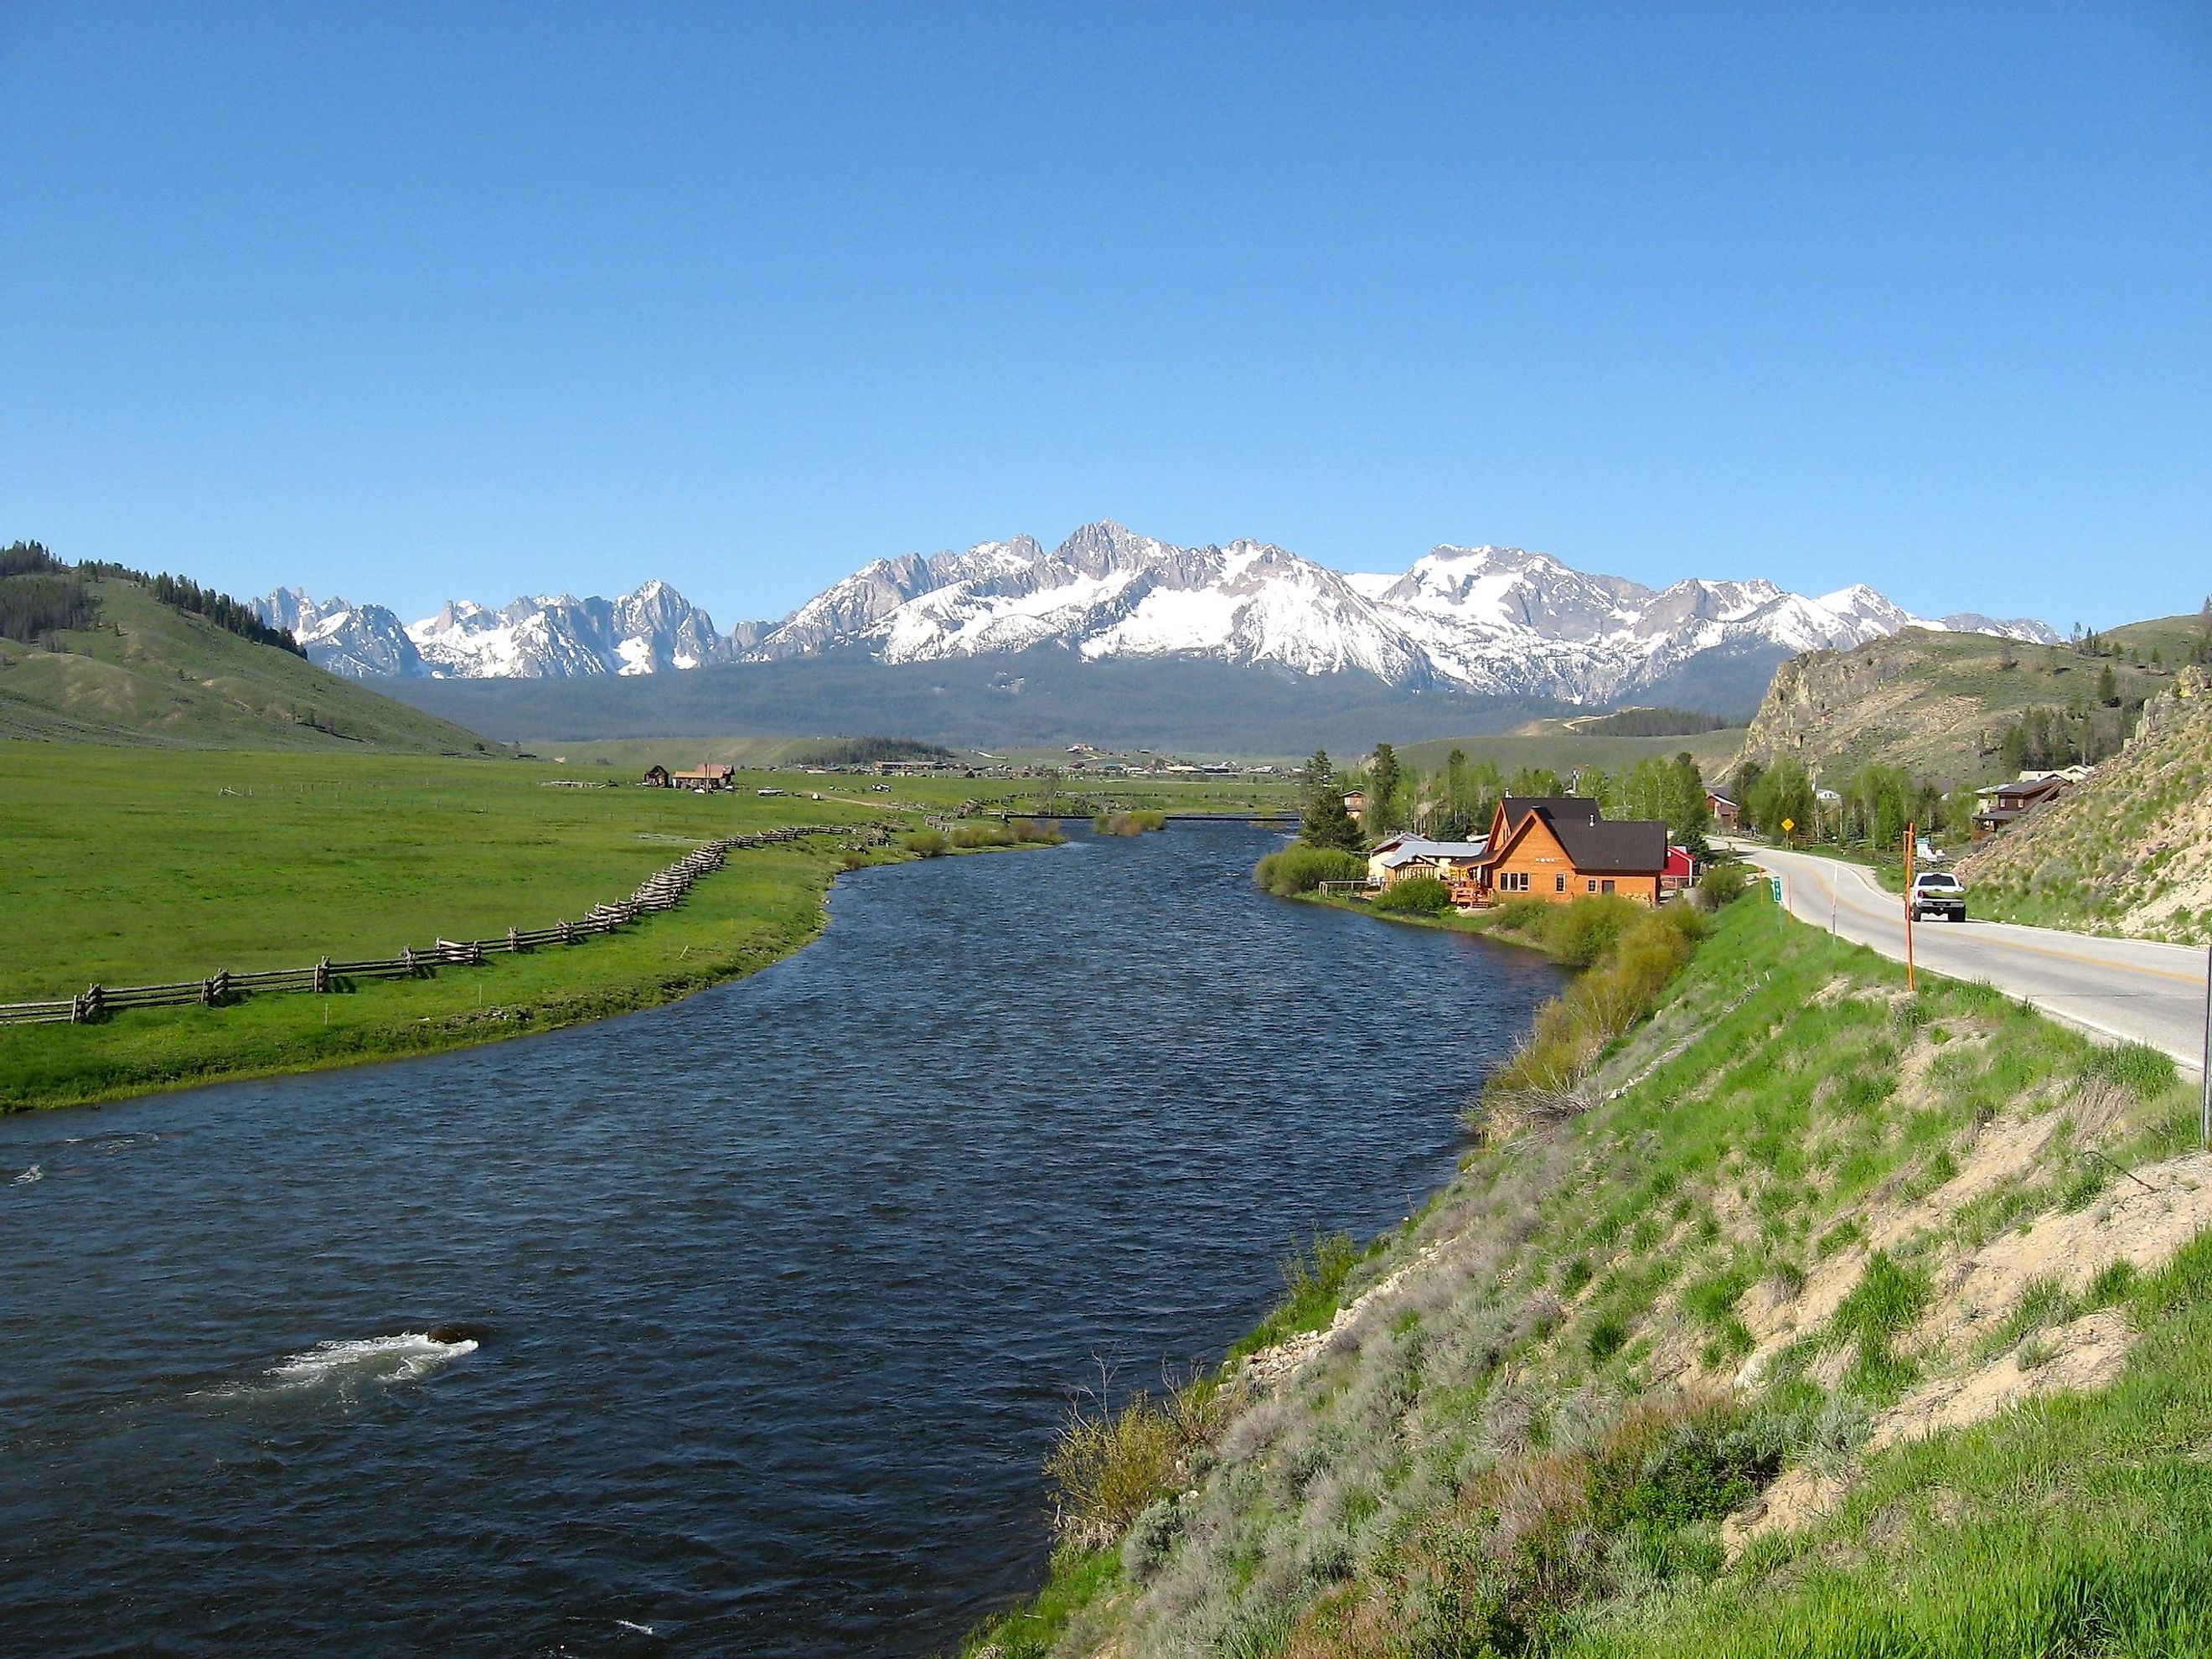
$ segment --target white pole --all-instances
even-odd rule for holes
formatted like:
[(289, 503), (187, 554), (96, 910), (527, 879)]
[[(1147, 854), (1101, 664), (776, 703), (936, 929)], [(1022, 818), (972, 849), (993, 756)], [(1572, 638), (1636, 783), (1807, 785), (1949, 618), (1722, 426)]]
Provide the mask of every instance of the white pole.
[(2207, 946), (2206, 1010), (2201, 1063), (2200, 1148), (2212, 1149), (2212, 946)]

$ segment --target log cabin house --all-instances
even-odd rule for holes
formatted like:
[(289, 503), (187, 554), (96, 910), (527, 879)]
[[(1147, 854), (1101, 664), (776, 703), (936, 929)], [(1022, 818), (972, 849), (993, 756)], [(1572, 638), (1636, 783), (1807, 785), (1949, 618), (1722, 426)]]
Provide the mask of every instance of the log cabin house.
[(655, 763), (647, 769), (642, 781), (645, 787), (665, 788), (672, 787), (671, 774), (666, 768)]
[(1661, 821), (1604, 821), (1597, 803), (1576, 796), (1502, 800), (1494, 811), (1484, 855), (1464, 878), (1452, 883), (1455, 902), (1477, 905), (1525, 897), (1564, 904), (1589, 895), (1612, 894), (1650, 905), (1660, 902), (1668, 871), (1669, 841), (1667, 825)]

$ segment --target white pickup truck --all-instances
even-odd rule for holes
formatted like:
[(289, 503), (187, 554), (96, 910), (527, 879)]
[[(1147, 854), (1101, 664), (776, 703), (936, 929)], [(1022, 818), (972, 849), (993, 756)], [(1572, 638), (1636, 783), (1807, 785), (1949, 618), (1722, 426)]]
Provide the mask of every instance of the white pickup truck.
[(1966, 889), (1956, 875), (1943, 872), (1923, 872), (1915, 875), (1910, 901), (1911, 914), (1915, 920), (1923, 920), (1932, 915), (1948, 921), (1963, 922), (1966, 919)]

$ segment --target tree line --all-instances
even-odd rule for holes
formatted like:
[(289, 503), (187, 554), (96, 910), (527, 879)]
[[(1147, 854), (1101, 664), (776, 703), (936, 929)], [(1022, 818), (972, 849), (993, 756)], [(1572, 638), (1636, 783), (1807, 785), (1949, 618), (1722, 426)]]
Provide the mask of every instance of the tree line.
[[(1507, 775), (1490, 760), (1471, 760), (1462, 749), (1451, 750), (1443, 767), (1427, 772), (1405, 765), (1389, 743), (1379, 743), (1361, 767), (1340, 771), (1325, 750), (1317, 751), (1305, 765), (1300, 839), (1311, 846), (1358, 851), (1390, 834), (1405, 830), (1438, 841), (1467, 841), (1486, 833), (1499, 801), (1504, 799), (1574, 797), (1595, 801), (1606, 818), (1664, 821), (1675, 842), (1702, 854), (1713, 821), (1701, 769), (1686, 750), (1669, 758), (1650, 757), (1616, 774), (1587, 765), (1564, 780), (1553, 768), (1522, 767)], [(1355, 821), (1344, 797), (1356, 790), (1362, 798), (1361, 812)]]
[(38, 543), (18, 541), (0, 550), (0, 635), (29, 644), (52, 643), (52, 635), (58, 631), (88, 628), (97, 617), (97, 603), (76, 572)]

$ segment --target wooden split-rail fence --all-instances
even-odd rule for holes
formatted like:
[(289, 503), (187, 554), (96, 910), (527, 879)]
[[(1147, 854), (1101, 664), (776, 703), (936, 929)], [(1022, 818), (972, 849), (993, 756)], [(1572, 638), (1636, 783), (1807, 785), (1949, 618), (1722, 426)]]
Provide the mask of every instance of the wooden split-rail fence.
[(532, 929), (509, 928), (501, 938), (456, 941), (440, 938), (430, 947), (404, 947), (394, 957), (352, 961), (320, 960), (308, 967), (246, 972), (221, 971), (198, 981), (113, 988), (95, 983), (71, 998), (0, 1005), (0, 1025), (44, 1023), (89, 1023), (129, 1009), (188, 1005), (223, 1006), (247, 994), (281, 992), (332, 993), (363, 979), (420, 977), (441, 966), (483, 965), (488, 953), (528, 951), (552, 945), (574, 945), (678, 905), (697, 878), (721, 867), (728, 853), (818, 835), (842, 835), (878, 846), (889, 839), (882, 825), (794, 826), (717, 839), (649, 877), (626, 900), (594, 904), (581, 920)]

